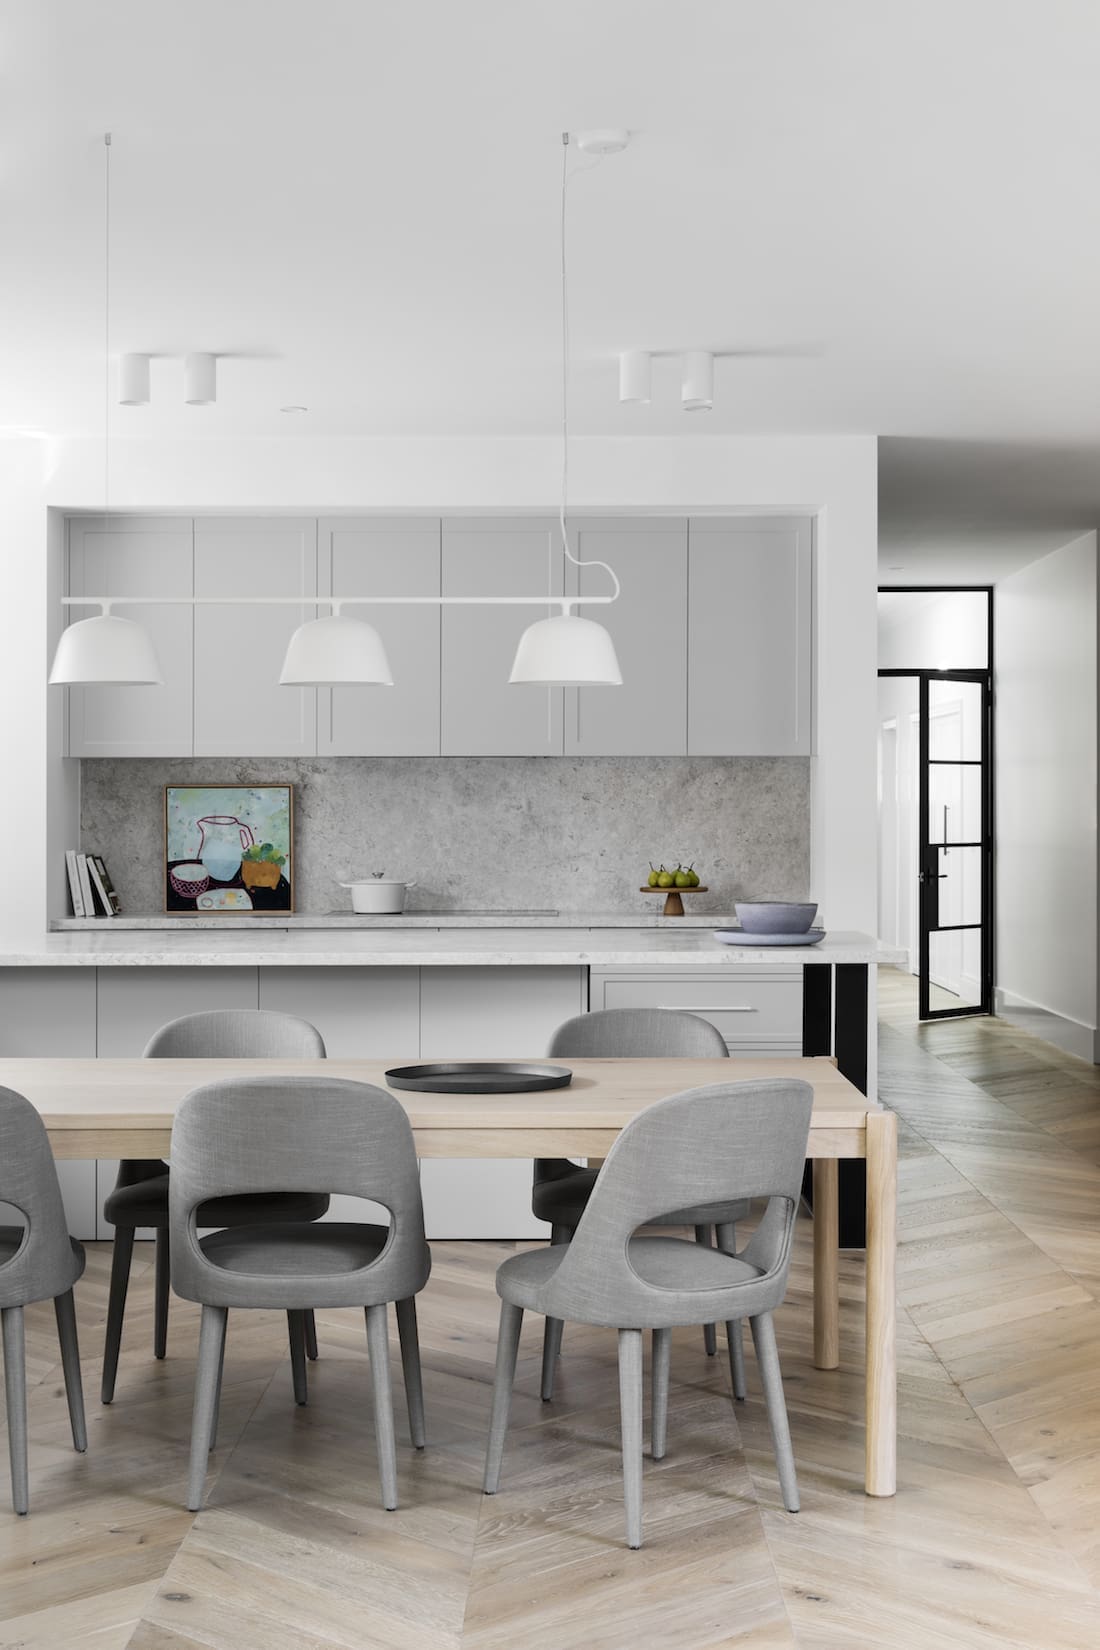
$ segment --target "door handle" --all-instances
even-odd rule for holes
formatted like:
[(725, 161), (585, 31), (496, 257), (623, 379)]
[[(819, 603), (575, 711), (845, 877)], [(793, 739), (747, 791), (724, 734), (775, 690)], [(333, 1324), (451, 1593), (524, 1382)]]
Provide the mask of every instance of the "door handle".
[(752, 1005), (733, 1005), (729, 1004), (715, 1005), (657, 1005), (661, 1011), (675, 1011), (702, 1014), (711, 1013), (744, 1012), (758, 1012), (757, 1008)]

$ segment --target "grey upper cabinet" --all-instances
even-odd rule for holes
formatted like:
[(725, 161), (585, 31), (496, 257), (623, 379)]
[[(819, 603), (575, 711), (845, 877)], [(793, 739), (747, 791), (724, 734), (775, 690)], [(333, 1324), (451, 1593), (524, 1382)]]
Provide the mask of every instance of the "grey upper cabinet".
[(279, 677), (289, 637), (300, 624), (317, 616), (317, 521), (276, 518), (199, 518), (195, 523), (195, 595), (302, 596), (301, 606), (200, 606), (195, 609), (194, 752), (196, 756), (292, 756), (316, 753), (316, 688), (280, 687)]
[(774, 518), (691, 519), (688, 554), (688, 753), (695, 755), (809, 755), (812, 747), (812, 524), (809, 518)]
[[(631, 520), (590, 520), (571, 524), (571, 547), (579, 560), (600, 559), (613, 567), (621, 583), (621, 597), (611, 606), (580, 607), (577, 612), (606, 626), (614, 641), (623, 677), (623, 686), (568, 689), (565, 694), (565, 753), (580, 755), (683, 755), (687, 746), (687, 521), (640, 517)], [(566, 565), (567, 589), (583, 594), (609, 594), (613, 586), (604, 569)]]
[[(441, 748), (443, 755), (561, 755), (563, 689), (508, 683), (516, 648), (524, 627), (552, 610), (535, 607), (444, 607), (442, 619)], [(563, 560), (557, 523), (544, 518), (444, 520), (442, 540), (443, 595), (525, 595), (547, 590), (560, 596), (563, 592)]]
[[(73, 757), (188, 756), (192, 751), (193, 610), (188, 606), (131, 606), (117, 608), (117, 616), (138, 620), (151, 635), (164, 680), (162, 685), (73, 687), (68, 690), (68, 753)], [(68, 593), (72, 595), (192, 595), (192, 524), (189, 518), (144, 518), (132, 517), (72, 518), (68, 525)], [(71, 622), (93, 616), (98, 609), (70, 608)]]
[[(436, 755), (440, 749), (440, 663), (441, 613), (437, 606), (347, 607), (345, 615), (372, 623), (383, 640), (395, 685), (319, 688), (317, 748), (319, 755)], [(319, 525), (318, 594), (439, 596), (441, 588), (441, 523), (437, 520), (395, 519), (323, 519)]]

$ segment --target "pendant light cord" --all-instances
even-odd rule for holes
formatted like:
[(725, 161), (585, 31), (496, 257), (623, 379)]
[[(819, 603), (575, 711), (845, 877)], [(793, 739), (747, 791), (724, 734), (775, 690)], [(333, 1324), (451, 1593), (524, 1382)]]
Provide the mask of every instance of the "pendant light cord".
[(111, 218), (110, 187), (111, 136), (108, 131), (104, 136), (105, 162), (104, 223), (104, 506), (105, 528), (109, 527), (110, 395), (110, 231)]

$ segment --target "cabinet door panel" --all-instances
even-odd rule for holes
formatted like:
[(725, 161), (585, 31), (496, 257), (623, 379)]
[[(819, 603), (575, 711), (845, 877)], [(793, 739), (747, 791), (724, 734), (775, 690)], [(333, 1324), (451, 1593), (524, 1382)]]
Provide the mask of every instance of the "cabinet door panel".
[[(614, 640), (623, 679), (623, 686), (568, 689), (565, 695), (565, 753), (585, 755), (680, 755), (686, 751), (687, 656), (687, 525), (684, 520), (584, 521), (576, 525), (573, 549), (579, 560), (598, 559), (612, 565), (621, 583), (621, 596), (612, 606), (579, 607), (579, 613), (606, 626)], [(566, 565), (568, 588), (582, 594), (610, 594), (611, 582), (604, 569)]]
[[(374, 625), (383, 639), (395, 685), (318, 689), (318, 755), (438, 755), (440, 746), (440, 609), (436, 607), (352, 607), (346, 613)], [(439, 521), (363, 521), (337, 519), (320, 523), (318, 584), (320, 594), (439, 596), (441, 587)]]
[(315, 603), (317, 571), (315, 520), (257, 519), (195, 521), (195, 595), (302, 596), (301, 606), (201, 606), (195, 609), (195, 756), (222, 755), (239, 757), (313, 755), (316, 750), (316, 688), (279, 686), (279, 677), (290, 636), (300, 624), (318, 615)]
[(695, 755), (766, 755), (809, 754), (811, 750), (812, 671), (811, 630), (811, 524), (809, 519), (693, 520), (689, 526), (688, 708), (688, 753)]
[(316, 1027), (324, 1039), (328, 1056), (333, 1059), (388, 1058), (396, 1062), (417, 1060), (419, 1052), (419, 970), (415, 968), (333, 967), (279, 967), (259, 969), (259, 1008), (303, 1017)]
[[(117, 615), (140, 622), (150, 633), (164, 680), (161, 685), (70, 687), (68, 753), (72, 756), (190, 756), (193, 748), (192, 702), (193, 610), (187, 606), (135, 606), (117, 608)], [(72, 519), (69, 523), (69, 594), (189, 596), (193, 591), (192, 522), (187, 518)], [(94, 615), (99, 609), (70, 608), (71, 623)]]
[[(534, 607), (470, 607), (444, 608), (442, 616), (442, 754), (447, 755), (561, 755), (563, 690), (508, 682), (516, 648), (525, 627), (553, 610)], [(546, 590), (563, 594), (563, 562), (557, 525), (547, 519), (444, 521), (442, 547), (443, 594), (448, 595), (526, 595)]]

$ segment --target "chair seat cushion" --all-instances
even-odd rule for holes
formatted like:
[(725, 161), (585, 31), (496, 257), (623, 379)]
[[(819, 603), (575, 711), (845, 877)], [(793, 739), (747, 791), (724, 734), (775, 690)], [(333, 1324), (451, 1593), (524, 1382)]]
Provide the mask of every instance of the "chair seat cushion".
[[(686, 1240), (662, 1237), (635, 1237), (628, 1244), (628, 1259), (636, 1274), (653, 1287), (677, 1292), (710, 1290), (753, 1281), (762, 1275), (760, 1269), (738, 1258)], [(524, 1252), (505, 1261), (498, 1270), (496, 1280), (497, 1294), (504, 1300), (529, 1310), (542, 1311), (542, 1294), (570, 1249), (566, 1244)], [(683, 1321), (678, 1314), (671, 1322)]]
[[(21, 1287), (18, 1299), (8, 1299), (4, 1291), (3, 1275), (0, 1270), (0, 1307), (29, 1304), (35, 1301), (53, 1298), (68, 1291), (84, 1273), (86, 1259), (84, 1247), (70, 1236), (71, 1264), (63, 1266), (59, 1274), (40, 1278), (41, 1292), (34, 1288), (34, 1280), (30, 1281), (33, 1294), (27, 1295)], [(13, 1259), (22, 1247), (26, 1229), (21, 1226), (0, 1226), (0, 1268)]]
[[(568, 1174), (534, 1183), (532, 1197), (532, 1209), (535, 1217), (554, 1225), (561, 1225), (572, 1231), (576, 1230), (595, 1183), (598, 1171), (585, 1167), (577, 1167)], [(657, 1225), (709, 1225), (733, 1223), (746, 1218), (751, 1210), (747, 1200), (672, 1211), (651, 1223)]]
[[(314, 1221), (324, 1215), (329, 1205), (328, 1195), (321, 1193), (257, 1193), (214, 1199), (201, 1206), (197, 1219), (198, 1226), (233, 1226), (282, 1221)], [(166, 1227), (168, 1222), (169, 1175), (165, 1173), (113, 1189), (104, 1202), (104, 1218), (109, 1224), (127, 1227)]]
[(326, 1222), (318, 1224), (295, 1223), (230, 1227), (199, 1239), (199, 1245), (209, 1262), (228, 1271), (271, 1278), (332, 1277), (369, 1267), (380, 1256), (388, 1241), (390, 1228), (371, 1224)]

